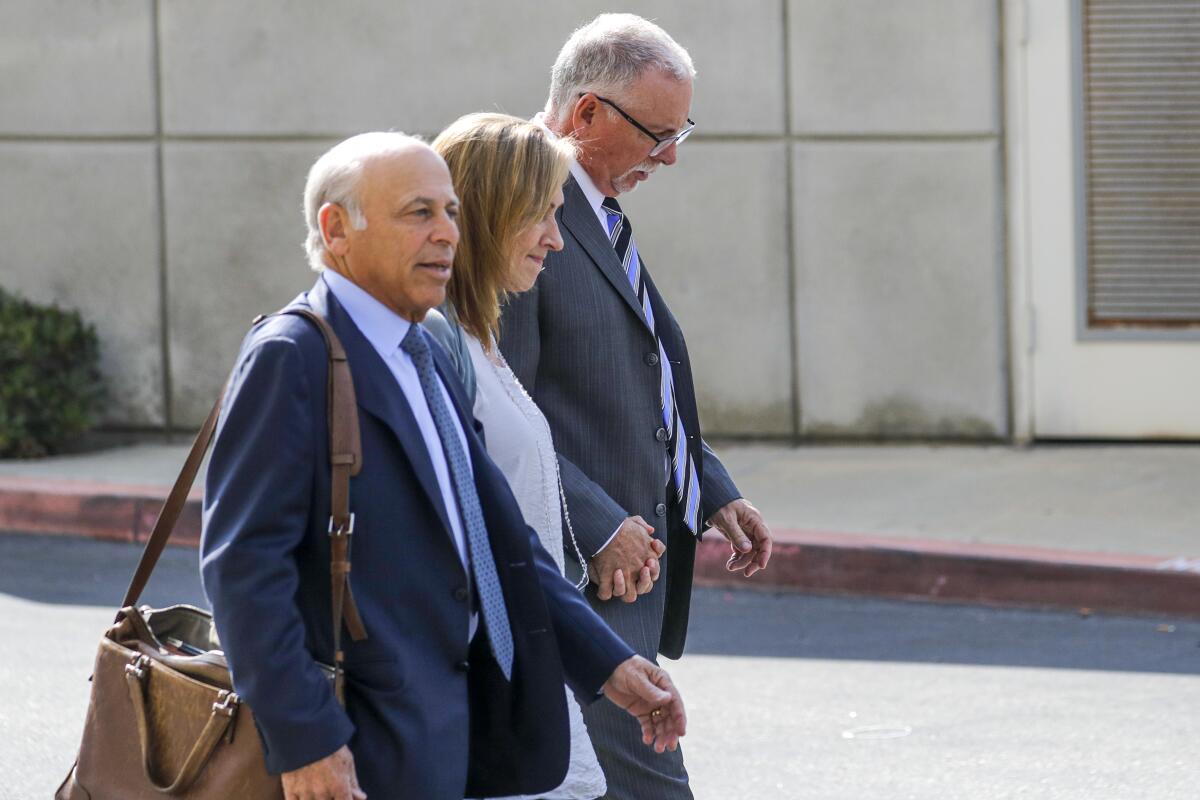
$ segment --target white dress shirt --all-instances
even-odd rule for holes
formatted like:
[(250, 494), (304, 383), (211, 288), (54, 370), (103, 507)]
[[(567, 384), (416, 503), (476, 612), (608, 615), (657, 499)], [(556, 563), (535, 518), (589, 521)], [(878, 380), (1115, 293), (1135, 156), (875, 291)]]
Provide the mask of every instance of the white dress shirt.
[[(322, 279), (355, 324), (378, 353), (389, 369), (412, 410), (432, 464), (451, 529), (452, 537), (465, 571), (470, 576), (466, 542), (460, 510), (442, 443), (433, 419), (413, 359), (399, 347), (413, 323), (401, 317), (349, 279), (328, 268), (322, 271)], [(469, 468), (471, 464), (466, 437), (459, 420), (453, 410), (453, 402), (439, 376), (438, 385), (458, 436)], [(478, 620), (478, 612), (472, 614), (469, 633), (473, 638)]]

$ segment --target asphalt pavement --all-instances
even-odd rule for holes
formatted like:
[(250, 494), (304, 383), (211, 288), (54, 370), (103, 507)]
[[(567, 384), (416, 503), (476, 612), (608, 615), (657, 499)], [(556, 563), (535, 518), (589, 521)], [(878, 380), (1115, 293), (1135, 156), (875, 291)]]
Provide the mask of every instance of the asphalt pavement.
[[(1196, 620), (1002, 609), (702, 587), (696, 593), (688, 652), (680, 662), (665, 662), (687, 701), (691, 729), (684, 742), (697, 800), (854, 800), (1044, 798), (1051, 800), (1194, 800), (1200, 778), (1196, 748), (1200, 735), (1200, 625)], [(135, 545), (50, 536), (0, 534), (0, 778), (0, 799), (48, 798), (72, 762), (86, 707), (90, 666), (98, 636), (113, 615), (140, 551)], [(193, 549), (171, 548), (166, 553), (143, 600), (152, 604), (186, 601), (203, 604)]]

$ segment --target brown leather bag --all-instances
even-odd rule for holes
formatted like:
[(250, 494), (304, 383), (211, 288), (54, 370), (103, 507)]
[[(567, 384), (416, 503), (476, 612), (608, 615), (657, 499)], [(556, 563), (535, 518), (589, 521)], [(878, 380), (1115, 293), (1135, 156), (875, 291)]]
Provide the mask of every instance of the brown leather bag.
[[(156, 523), (115, 620), (101, 640), (93, 671), (91, 697), (77, 761), (55, 795), (56, 800), (160, 800), (164, 796), (194, 800), (277, 800), (283, 797), (280, 777), (268, 774), (250, 708), (236, 694), (209, 612), (185, 604), (156, 609), (135, 606), (169, 538), (214, 434), (224, 389), (199, 433)], [(349, 479), (361, 470), (361, 448), (354, 391), (345, 351), (326, 321), (309, 310), (284, 309), (311, 320), (323, 333), (329, 353), (328, 407), (332, 484), (330, 531), (335, 664), (326, 668), (340, 701), (344, 702), (341, 639), (342, 621), (356, 641), (366, 637), (349, 586), (349, 543), (354, 521), (349, 509)]]

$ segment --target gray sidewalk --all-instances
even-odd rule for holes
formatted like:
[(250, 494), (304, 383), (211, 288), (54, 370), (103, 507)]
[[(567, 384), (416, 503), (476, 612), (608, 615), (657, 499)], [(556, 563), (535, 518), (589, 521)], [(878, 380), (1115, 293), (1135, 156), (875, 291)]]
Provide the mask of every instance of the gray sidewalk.
[[(762, 444), (717, 443), (716, 449), (746, 497), (760, 508), (773, 528), (848, 533), (1099, 552), (1200, 557), (1200, 445), (1044, 445), (1028, 448), (997, 446), (785, 446)], [(143, 444), (92, 453), (24, 461), (0, 460), (0, 477), (166, 487), (171, 484), (187, 452), (187, 445)]]
[(1200, 556), (1200, 445), (1041, 445), (1029, 448), (998, 446), (808, 446), (793, 448), (766, 446), (729, 446), (717, 449), (742, 489), (776, 527), (787, 528), (1071, 550), (1163, 556)]
[[(762, 510), (778, 539), (773, 567), (747, 584), (810, 590), (1035, 605), (1079, 606), (1200, 615), (1200, 445), (1044, 445), (1028, 448), (997, 446), (790, 446), (717, 442), (715, 446), (746, 496)], [(136, 541), (145, 539), (160, 501), (185, 457), (187, 445), (145, 444), (26, 462), (0, 461), (0, 529), (71, 533)], [(743, 579), (722, 570), (727, 547), (713, 534), (703, 544), (697, 566), (700, 582), (742, 584)], [(195, 501), (179, 530), (183, 543), (195, 543), (200, 529)]]

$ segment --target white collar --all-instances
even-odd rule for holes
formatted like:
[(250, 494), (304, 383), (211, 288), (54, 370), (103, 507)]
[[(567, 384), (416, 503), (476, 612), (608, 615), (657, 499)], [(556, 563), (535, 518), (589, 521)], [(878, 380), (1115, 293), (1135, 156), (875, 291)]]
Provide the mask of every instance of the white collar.
[(385, 359), (393, 356), (413, 323), (397, 314), (351, 280), (330, 268), (325, 268), (321, 275), (327, 286), (365, 337)]

